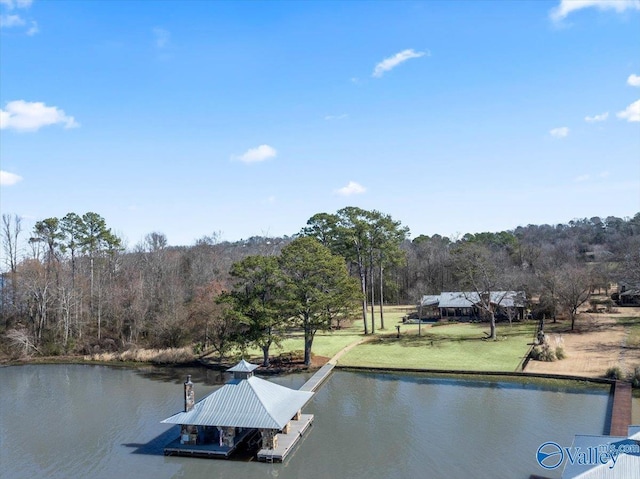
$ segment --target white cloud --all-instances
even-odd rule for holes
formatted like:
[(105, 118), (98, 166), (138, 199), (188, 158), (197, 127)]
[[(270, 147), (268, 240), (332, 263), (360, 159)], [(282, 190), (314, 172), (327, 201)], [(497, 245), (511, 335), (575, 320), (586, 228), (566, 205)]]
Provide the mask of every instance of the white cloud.
[(31, 27), (27, 30), (26, 34), (29, 36), (32, 36), (39, 32), (39, 30), (38, 25), (36, 21), (32, 21), (31, 23)]
[(252, 163), (261, 162), (266, 160), (277, 156), (277, 151), (272, 147), (268, 145), (264, 144), (254, 148), (248, 150), (242, 155), (235, 157), (236, 160), (241, 161), (245, 163)]
[(618, 14), (628, 9), (635, 10), (640, 10), (640, 0), (561, 0), (559, 4), (550, 11), (550, 18), (554, 21), (558, 22), (567, 17), (570, 13), (587, 8), (595, 8), (601, 10), (615, 10)]
[[(27, 21), (20, 14), (14, 13), (4, 13), (0, 15), (0, 28), (9, 28), (22, 27), (27, 25)], [(32, 3), (32, 0), (0, 0), (0, 4), (6, 8), (6, 11), (12, 12), (16, 9), (26, 9), (30, 7)], [(27, 35), (31, 36), (37, 33), (38, 31), (37, 25), (35, 21), (30, 21), (31, 27), (26, 31)]]
[(67, 116), (64, 111), (54, 106), (50, 107), (41, 102), (27, 102), (23, 100), (15, 100), (7, 103), (5, 109), (0, 111), (0, 129), (13, 129), (17, 131), (36, 131), (42, 127), (55, 124), (63, 124), (65, 128), (74, 128), (80, 126), (72, 116)]
[(334, 191), (338, 194), (342, 196), (348, 196), (356, 194), (361, 194), (366, 192), (366, 188), (358, 183), (353, 181), (349, 181), (349, 183), (345, 186)]
[(625, 119), (629, 122), (640, 122), (640, 99), (631, 104), (623, 111), (616, 113), (619, 118)]
[(425, 56), (430, 56), (430, 52), (417, 52), (412, 49), (406, 49), (390, 57), (386, 58), (375, 66), (372, 76), (375, 77), (381, 77), (386, 72), (391, 70), (400, 64), (410, 59)]
[(597, 114), (593, 116), (586, 116), (585, 119), (586, 122), (591, 123), (606, 121), (610, 113), (606, 112), (601, 114)]
[(574, 179), (575, 182), (582, 182), (587, 181), (590, 179), (590, 175), (588, 174), (584, 174), (579, 176)]
[(567, 137), (569, 133), (569, 128), (567, 127), (559, 127), (553, 129), (549, 131), (549, 133), (552, 137), (560, 139), (561, 138)]
[(0, 28), (8, 28), (21, 26), (25, 25), (25, 21), (20, 15), (14, 14), (8, 15), (0, 15)]
[(327, 115), (323, 118), (328, 121), (335, 120), (340, 120), (348, 118), (348, 114), (344, 113), (343, 114), (335, 115)]
[(17, 183), (23, 179), (21, 176), (5, 171), (0, 170), (0, 185), (5, 186), (9, 186), (13, 185)]
[(627, 84), (631, 86), (638, 87), (640, 87), (640, 76), (638, 75), (632, 74), (628, 77), (627, 82)]
[(15, 8), (29, 8), (34, 0), (0, 0), (0, 5), (3, 5), (7, 7), (7, 9), (12, 10)]
[(158, 48), (164, 48), (169, 45), (170, 37), (170, 32), (160, 27), (154, 27), (153, 31), (155, 38), (155, 43)]

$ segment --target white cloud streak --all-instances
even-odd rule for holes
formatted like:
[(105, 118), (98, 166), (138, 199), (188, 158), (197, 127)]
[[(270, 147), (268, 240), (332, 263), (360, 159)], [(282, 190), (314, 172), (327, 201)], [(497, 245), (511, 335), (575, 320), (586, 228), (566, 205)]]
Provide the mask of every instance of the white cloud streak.
[(597, 114), (593, 116), (586, 116), (585, 119), (586, 122), (591, 123), (606, 121), (608, 118), (609, 114), (610, 113), (606, 112), (601, 114)]
[(640, 10), (640, 0), (561, 0), (559, 4), (550, 11), (550, 18), (556, 22), (560, 22), (573, 12), (588, 8), (595, 8), (599, 10), (613, 10), (619, 13), (629, 10)]
[(348, 114), (344, 113), (343, 114), (335, 115), (327, 115), (323, 118), (328, 121), (336, 120), (340, 120), (348, 118)]
[(549, 131), (549, 134), (553, 137), (559, 139), (567, 137), (569, 133), (569, 128), (567, 127), (559, 127), (553, 129)]
[(430, 56), (430, 52), (417, 52), (412, 49), (406, 49), (390, 57), (384, 59), (375, 66), (372, 76), (377, 78), (382, 77), (384, 73), (391, 70), (407, 60), (424, 56)]
[(366, 192), (366, 188), (358, 183), (353, 181), (349, 181), (347, 185), (334, 191), (335, 193), (342, 196), (349, 196)]
[(631, 104), (624, 110), (616, 114), (619, 118), (627, 120), (629, 122), (640, 122), (640, 99)]
[(268, 159), (273, 158), (277, 156), (277, 150), (269, 145), (264, 144), (254, 148), (248, 150), (243, 154), (234, 158), (239, 161), (246, 163), (255, 163), (264, 161)]
[(19, 182), (23, 179), (21, 176), (5, 171), (0, 170), (0, 185), (3, 186), (11, 186)]
[(640, 77), (639, 75), (631, 74), (627, 79), (627, 84), (634, 87), (640, 87)]
[(50, 107), (41, 102), (27, 102), (23, 100), (15, 100), (7, 103), (4, 110), (0, 109), (0, 129), (12, 129), (18, 131), (36, 131), (45, 126), (57, 124), (62, 124), (66, 129), (70, 128), (74, 128), (79, 126), (74, 117), (66, 115), (64, 111), (54, 106)]

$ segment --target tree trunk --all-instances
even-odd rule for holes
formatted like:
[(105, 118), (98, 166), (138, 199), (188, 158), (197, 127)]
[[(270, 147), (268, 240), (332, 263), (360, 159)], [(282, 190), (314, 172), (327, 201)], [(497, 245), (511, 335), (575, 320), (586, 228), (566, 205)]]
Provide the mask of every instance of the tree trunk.
[(495, 340), (497, 339), (496, 330), (495, 315), (493, 311), (491, 311), (490, 314), (490, 338), (491, 340)]
[(369, 285), (371, 297), (370, 299), (371, 317), (371, 334), (375, 334), (375, 305), (374, 307), (375, 299), (374, 274), (374, 269), (372, 264), (370, 270), (369, 279), (370, 285)]
[(305, 331), (304, 346), (304, 365), (308, 367), (311, 365), (311, 352), (313, 339), (313, 335), (310, 331)]
[(362, 310), (364, 329), (364, 334), (366, 335), (368, 334), (367, 315), (367, 304), (366, 285), (366, 281), (365, 272), (362, 266), (363, 265), (359, 265), (359, 270), (361, 286), (362, 294)]
[(380, 329), (385, 330), (384, 317), (383, 308), (384, 304), (383, 287), (383, 271), (382, 260), (381, 258), (380, 269), (379, 267), (380, 280), (379, 284), (380, 288), (379, 293), (379, 299), (380, 321)]
[(269, 345), (265, 345), (261, 347), (263, 354), (263, 367), (268, 367), (270, 364), (269, 358), (269, 354), (270, 344)]

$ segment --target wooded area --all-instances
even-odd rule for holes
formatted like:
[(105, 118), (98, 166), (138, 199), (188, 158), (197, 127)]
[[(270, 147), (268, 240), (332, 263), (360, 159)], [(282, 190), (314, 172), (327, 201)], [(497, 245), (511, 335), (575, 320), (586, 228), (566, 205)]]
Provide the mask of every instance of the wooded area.
[(268, 363), (271, 344), (277, 344), (286, 332), (296, 328), (305, 332), (305, 360), (309, 356), (315, 331), (340, 327), (342, 321), (362, 316), (365, 335), (385, 328), (382, 303), (415, 304), (423, 295), (458, 290), (521, 290), (538, 301), (530, 305), (533, 316), (555, 317), (561, 311), (574, 323), (577, 310), (596, 288), (610, 295), (610, 285), (619, 281), (640, 284), (640, 212), (632, 218), (589, 218), (556, 225), (531, 225), (496, 233), (467, 234), (459, 238), (421, 235), (410, 241), (408, 228), (383, 213), (348, 206), (334, 213), (316, 213), (294, 237), (255, 237), (235, 242), (219, 241), (215, 235), (201, 238), (189, 246), (169, 246), (163, 233), (151, 232), (133, 248), (125, 248), (100, 215), (91, 212), (38, 221), (32, 232), (23, 231), (21, 219), (14, 215), (2, 215), (2, 245), (5, 263), (0, 285), (0, 352), (10, 356), (33, 355), (87, 354), (141, 347), (155, 348), (193, 346), (196, 351), (215, 350), (221, 358), (233, 348), (260, 347)]

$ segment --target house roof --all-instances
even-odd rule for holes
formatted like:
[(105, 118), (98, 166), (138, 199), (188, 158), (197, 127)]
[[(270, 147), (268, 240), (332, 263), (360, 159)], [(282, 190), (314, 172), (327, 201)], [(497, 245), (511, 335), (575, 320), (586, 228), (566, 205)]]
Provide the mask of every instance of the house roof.
[(424, 295), (421, 300), (420, 304), (421, 306), (425, 306), (438, 305), (438, 304), (440, 300), (440, 295)]
[(315, 393), (295, 390), (253, 376), (246, 379), (235, 379), (230, 381), (222, 387), (196, 403), (191, 411), (178, 413), (162, 421), (164, 423), (209, 426), (255, 428), (282, 429), (291, 419), (310, 399)]
[[(475, 304), (480, 302), (480, 295), (476, 292), (443, 292), (439, 295), (426, 295), (421, 298), (421, 306), (437, 305), (441, 308), (470, 308)], [(523, 307), (526, 297), (524, 291), (492, 291), (490, 295), (492, 303), (505, 307)]]

